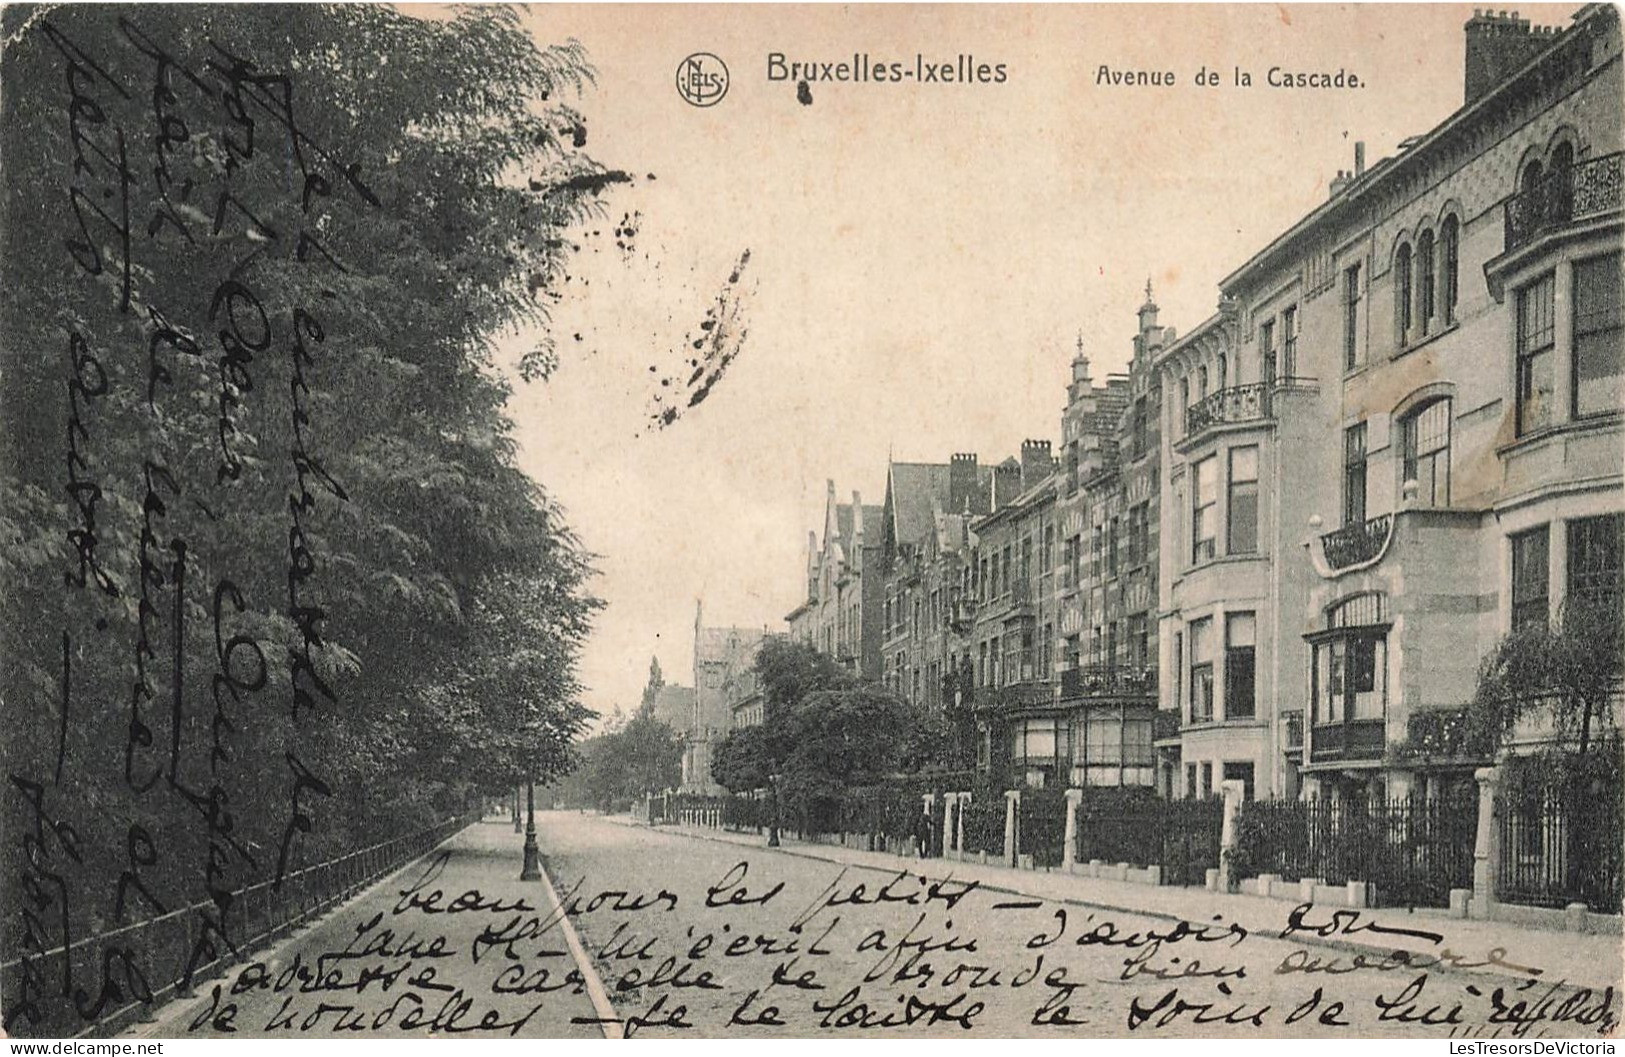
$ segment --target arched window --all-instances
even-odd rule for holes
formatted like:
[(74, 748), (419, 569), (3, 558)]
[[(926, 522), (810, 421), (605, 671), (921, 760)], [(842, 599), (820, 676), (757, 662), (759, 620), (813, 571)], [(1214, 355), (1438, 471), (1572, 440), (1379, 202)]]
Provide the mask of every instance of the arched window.
[(1412, 252), (1409, 242), (1401, 245), (1396, 256), (1394, 268), (1396, 326), (1398, 343), (1404, 345), (1411, 327), (1412, 319)]
[(1225, 354), (1221, 353), (1217, 357), (1217, 388), (1222, 389), (1226, 387), (1227, 381), (1227, 358)]
[(1388, 621), (1386, 598), (1379, 593), (1356, 595), (1327, 609), (1326, 630), (1310, 636), (1314, 651), (1311, 694), (1314, 728), (1313, 755), (1347, 759), (1382, 757), (1385, 746), (1383, 727), (1386, 710), (1386, 636)]
[(1425, 231), (1419, 236), (1417, 247), (1418, 285), (1418, 312), (1422, 334), (1426, 335), (1430, 332), (1432, 319), (1435, 311), (1434, 258), (1434, 237), (1431, 231)]
[(1208, 388), (1209, 376), (1207, 367), (1204, 365), (1199, 368), (1198, 377), (1198, 400), (1206, 397), (1208, 393)]
[(1520, 193), (1533, 195), (1539, 188), (1544, 174), (1542, 163), (1538, 160), (1533, 160), (1523, 171), (1520, 182)]
[(1563, 142), (1554, 148), (1551, 157), (1548, 181), (1549, 189), (1548, 205), (1550, 218), (1556, 222), (1566, 222), (1572, 214), (1572, 183), (1573, 147), (1569, 142)]
[(1454, 214), (1446, 217), (1441, 228), (1440, 247), (1440, 298), (1442, 302), (1443, 320), (1446, 325), (1455, 322), (1459, 280), (1459, 245), (1460, 239), (1459, 222)]
[(1403, 480), (1418, 482), (1418, 503), (1429, 507), (1448, 507), (1450, 502), (1450, 454), (1452, 401), (1446, 397), (1428, 402), (1406, 416), (1403, 421)]

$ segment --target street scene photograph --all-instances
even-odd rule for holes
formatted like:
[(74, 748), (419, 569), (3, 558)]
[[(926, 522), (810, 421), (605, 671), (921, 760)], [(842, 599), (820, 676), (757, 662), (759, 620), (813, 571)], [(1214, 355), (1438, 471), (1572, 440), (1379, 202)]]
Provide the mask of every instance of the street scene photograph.
[(8, 1052), (163, 1054), (162, 1046), (252, 1040), (748, 1039), (1429, 1040), (1458, 1054), (1612, 1053), (1622, 1014), (1625, 887), (1625, 81), (1617, 6), (1408, 4), (26, 4), (0, 9), (0, 1041)]

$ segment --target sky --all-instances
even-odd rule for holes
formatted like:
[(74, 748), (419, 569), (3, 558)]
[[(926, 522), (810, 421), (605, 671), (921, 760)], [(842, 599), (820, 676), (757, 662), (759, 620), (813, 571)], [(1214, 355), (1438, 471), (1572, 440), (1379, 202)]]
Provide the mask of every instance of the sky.
[[(828, 480), (844, 501), (883, 502), (887, 459), (939, 462), (962, 450), (999, 462), (1029, 437), (1054, 440), (1079, 336), (1096, 376), (1124, 369), (1148, 278), (1165, 324), (1185, 332), (1213, 313), (1220, 279), (1328, 196), (1328, 183), (1364, 140), (1369, 166), (1461, 105), (1465, 5), (1187, 5), (1183, 6), (550, 6), (526, 11), (538, 41), (581, 40), (597, 70), (597, 85), (579, 100), (594, 158), (640, 177), (607, 195), (603, 223), (590, 225), (551, 325), (563, 362), (548, 383), (519, 387), (511, 403), (523, 467), (559, 500), (600, 570), (593, 589), (608, 603), (581, 660), (588, 704), (604, 714), (635, 709), (653, 654), (670, 682), (692, 683), (692, 624), (701, 599), (706, 623), (777, 628), (803, 595), (808, 530), (821, 528)], [(708, 398), (662, 429), (649, 429), (659, 379), (683, 369), (700, 321), (724, 288), (737, 290), (747, 336)], [(795, 82), (767, 79), (771, 52), (799, 62), (953, 60), (960, 53), (1007, 70), (1002, 85), (810, 83), (811, 104), (798, 102)], [(728, 64), (730, 89), (716, 106), (694, 108), (675, 89), (680, 59), (704, 50)], [(1360, 89), (1275, 88), (1264, 83), (1268, 69), (1356, 74)], [(1174, 72), (1173, 87), (1102, 84), (1099, 70)], [(1577, 6), (1522, 7), (1539, 24), (1565, 24)], [(626, 217), (637, 231), (625, 250), (605, 235)], [(1201, 67), (1220, 74), (1218, 88), (1192, 83)], [(751, 255), (736, 285), (726, 282), (745, 250)], [(1252, 87), (1233, 86), (1236, 67), (1252, 73)], [(506, 339), (520, 349), (534, 333)]]

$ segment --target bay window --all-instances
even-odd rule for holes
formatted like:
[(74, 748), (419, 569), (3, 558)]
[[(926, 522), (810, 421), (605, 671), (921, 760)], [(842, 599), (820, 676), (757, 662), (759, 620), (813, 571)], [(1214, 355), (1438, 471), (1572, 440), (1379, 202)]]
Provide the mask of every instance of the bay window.
[(1226, 618), (1225, 682), (1224, 715), (1227, 720), (1251, 720), (1255, 714), (1255, 665), (1256, 621), (1254, 612), (1230, 613)]
[(1595, 602), (1610, 602), (1617, 605), (1625, 584), (1625, 566), (1622, 562), (1622, 538), (1625, 534), (1625, 515), (1612, 514), (1571, 520), (1567, 527), (1567, 589), (1569, 597)]
[(1193, 476), (1192, 563), (1214, 558), (1216, 550), (1216, 536), (1217, 456), (1210, 456), (1195, 464)]
[(1554, 390), (1555, 296), (1555, 277), (1548, 274), (1517, 292), (1516, 304), (1516, 428), (1519, 436), (1550, 424)]
[(1308, 636), (1313, 646), (1311, 699), (1313, 730), (1311, 746), (1313, 757), (1370, 758), (1380, 756), (1384, 750), (1387, 695), (1387, 660), (1386, 637), (1389, 626), (1384, 595), (1374, 594), (1357, 595), (1327, 609), (1327, 630)]
[(1212, 621), (1210, 617), (1189, 623), (1190, 672), (1189, 676), (1191, 708), (1189, 720), (1193, 723), (1211, 722), (1213, 718), (1213, 690)]
[(1229, 449), (1229, 485), (1227, 509), (1227, 554), (1254, 553), (1258, 548), (1258, 449), (1255, 445)]
[(1579, 417), (1620, 411), (1621, 406), (1621, 379), (1625, 362), (1625, 346), (1622, 342), (1621, 302), (1621, 254), (1615, 253), (1576, 262), (1573, 271), (1573, 416)]
[(1548, 525), (1541, 526), (1510, 536), (1512, 577), (1511, 590), (1511, 623), (1514, 630), (1531, 626), (1546, 626), (1549, 614), (1549, 571), (1548, 560), (1549, 534)]

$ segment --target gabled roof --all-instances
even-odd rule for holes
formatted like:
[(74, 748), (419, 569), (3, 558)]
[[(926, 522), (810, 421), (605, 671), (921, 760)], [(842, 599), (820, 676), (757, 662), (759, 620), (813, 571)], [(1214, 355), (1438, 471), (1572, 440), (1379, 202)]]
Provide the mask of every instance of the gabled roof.
[(891, 507), (895, 539), (902, 543), (913, 543), (923, 539), (933, 530), (933, 511), (946, 509), (950, 492), (950, 467), (946, 464), (892, 462), (889, 467), (888, 498)]

